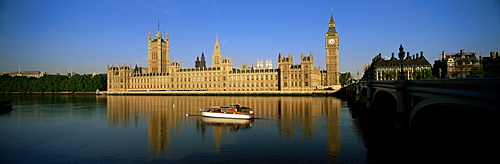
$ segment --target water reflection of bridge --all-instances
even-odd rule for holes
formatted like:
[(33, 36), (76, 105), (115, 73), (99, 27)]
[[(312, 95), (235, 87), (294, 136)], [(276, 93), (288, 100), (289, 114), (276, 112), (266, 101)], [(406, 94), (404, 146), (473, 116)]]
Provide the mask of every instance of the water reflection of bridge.
[[(326, 124), (321, 120), (326, 120), (327, 132), (327, 150), (331, 160), (340, 153), (340, 136), (339, 132), (340, 110), (340, 100), (332, 97), (254, 97), (238, 96), (234, 97), (214, 96), (108, 96), (107, 100), (108, 112), (108, 125), (127, 127), (147, 123), (148, 127), (148, 144), (150, 154), (160, 158), (164, 152), (168, 154), (171, 148), (171, 133), (179, 128), (184, 124), (191, 124), (189, 118), (184, 114), (198, 114), (198, 109), (203, 109), (208, 106), (219, 105), (227, 105), (233, 103), (239, 103), (244, 106), (252, 107), (256, 114), (256, 116), (261, 118), (266, 117), (277, 121), (263, 121), (255, 120), (260, 126), (277, 127), (279, 131), (279, 138), (286, 140), (300, 134), (302, 139), (311, 139), (315, 138), (315, 129), (321, 124)], [(229, 123), (227, 127), (221, 126), (225, 124), (212, 124), (211, 128), (214, 139), (216, 149), (219, 149), (224, 135), (230, 135), (231, 132), (235, 132)], [(198, 128), (199, 133), (204, 133), (207, 128), (205, 123), (203, 128)], [(200, 122), (197, 122), (195, 126), (201, 126)]]

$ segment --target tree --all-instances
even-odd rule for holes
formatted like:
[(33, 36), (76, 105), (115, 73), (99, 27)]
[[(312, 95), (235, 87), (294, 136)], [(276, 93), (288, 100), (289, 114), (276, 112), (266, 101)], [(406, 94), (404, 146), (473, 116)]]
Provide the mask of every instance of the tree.
[(381, 78), (383, 79), (390, 80), (396, 80), (397, 78), (397, 72), (393, 71), (386, 71), (385, 73), (384, 71)]
[(425, 69), (421, 71), (416, 71), (412, 72), (411, 77), (412, 75), (413, 79), (434, 79), (434, 76), (432, 74), (432, 70)]
[(475, 68), (471, 69), (470, 74), (466, 77), (469, 78), (484, 78), (486, 73), (482, 68), (483, 67), (473, 67)]
[(40, 92), (42, 93), (47, 92), (57, 93), (63, 91), (80, 92), (100, 90), (106, 90), (107, 76), (106, 74), (101, 74), (93, 76), (89, 74), (87, 75), (75, 75), (70, 78), (66, 76), (62, 75), (46, 75), (39, 78), (22, 76), (15, 76), (13, 77), (7, 74), (2, 74), (4, 75), (0, 75), (0, 92), (6, 93), (11, 92), (19, 92), (23, 93)]
[(351, 79), (352, 81), (352, 77), (350, 73), (351, 72), (346, 72), (348, 73), (342, 73), (339, 78), (339, 81), (342, 86), (344, 86), (350, 84)]
[(70, 79), (70, 91), (73, 92), (83, 91), (84, 89), (84, 81), (83, 83), (84, 78), (80, 75), (77, 74), (73, 76)]
[(98, 89), (102, 91), (107, 89), (107, 75), (105, 74), (99, 74), (93, 77), (92, 78), (95, 86), (94, 91)]

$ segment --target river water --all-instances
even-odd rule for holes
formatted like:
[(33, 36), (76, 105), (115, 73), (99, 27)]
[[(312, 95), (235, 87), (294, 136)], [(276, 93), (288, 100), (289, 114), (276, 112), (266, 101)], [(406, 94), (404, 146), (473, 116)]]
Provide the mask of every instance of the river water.
[[(333, 97), (299, 97), (217, 96), (123, 96), (67, 95), (0, 95), (1, 100), (11, 100), (15, 109), (9, 113), (0, 115), (0, 163), (202, 163), (369, 163), (383, 163), (397, 161), (407, 163), (414, 160), (406, 145), (402, 144), (393, 132), (375, 129), (370, 124), (360, 121), (344, 100)], [(216, 105), (227, 105), (236, 103), (253, 108), (257, 118), (252, 120), (206, 118), (199, 116), (199, 109)]]

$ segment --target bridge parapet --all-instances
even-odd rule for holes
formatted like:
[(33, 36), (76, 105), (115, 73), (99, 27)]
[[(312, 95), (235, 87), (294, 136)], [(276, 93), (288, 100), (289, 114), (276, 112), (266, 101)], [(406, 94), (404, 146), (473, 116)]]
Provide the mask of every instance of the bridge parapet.
[(410, 92), (422, 92), (440, 95), (454, 96), (463, 98), (480, 99), (483, 101), (498, 103), (500, 103), (500, 78), (483, 78), (481, 79), (446, 79), (424, 80), (411, 80), (406, 82), (407, 86), (406, 89)]
[(376, 81), (372, 83), (373, 88), (374, 87), (378, 87), (390, 89), (394, 89), (396, 88), (395, 83), (397, 82), (393, 80), (391, 81)]
[[(405, 81), (405, 87), (406, 91), (411, 92), (421, 92), (433, 94), (453, 96), (457, 96), (465, 98), (469, 98), (482, 99), (490, 101), (495, 101), (496, 103), (500, 103), (500, 78), (484, 78), (476, 79), (469, 78), (465, 79), (438, 79), (416, 80), (411, 80)], [(346, 87), (346, 92), (357, 92), (349, 94), (358, 94), (362, 92), (356, 90), (358, 90), (369, 87), (378, 88), (383, 88), (387, 90), (394, 90), (396, 93), (396, 81), (373, 81), (369, 86), (367, 81), (359, 81), (361, 82), (354, 83)]]

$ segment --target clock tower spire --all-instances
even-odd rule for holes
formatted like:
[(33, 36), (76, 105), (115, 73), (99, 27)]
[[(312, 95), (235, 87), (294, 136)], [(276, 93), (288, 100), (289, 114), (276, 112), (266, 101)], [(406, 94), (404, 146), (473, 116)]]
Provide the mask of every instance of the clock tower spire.
[(335, 22), (333, 18), (333, 13), (332, 13), (333, 11), (331, 10), (329, 25), (329, 29), (328, 32), (333, 33), (337, 33), (336, 30), (335, 26)]
[(331, 9), (330, 19), (327, 32), (326, 33), (325, 39), (326, 55), (326, 62), (327, 76), (326, 85), (328, 86), (339, 85), (339, 69), (338, 65), (339, 59), (338, 61), (339, 49), (339, 39), (337, 31), (335, 26), (335, 22), (333, 18), (333, 12)]

